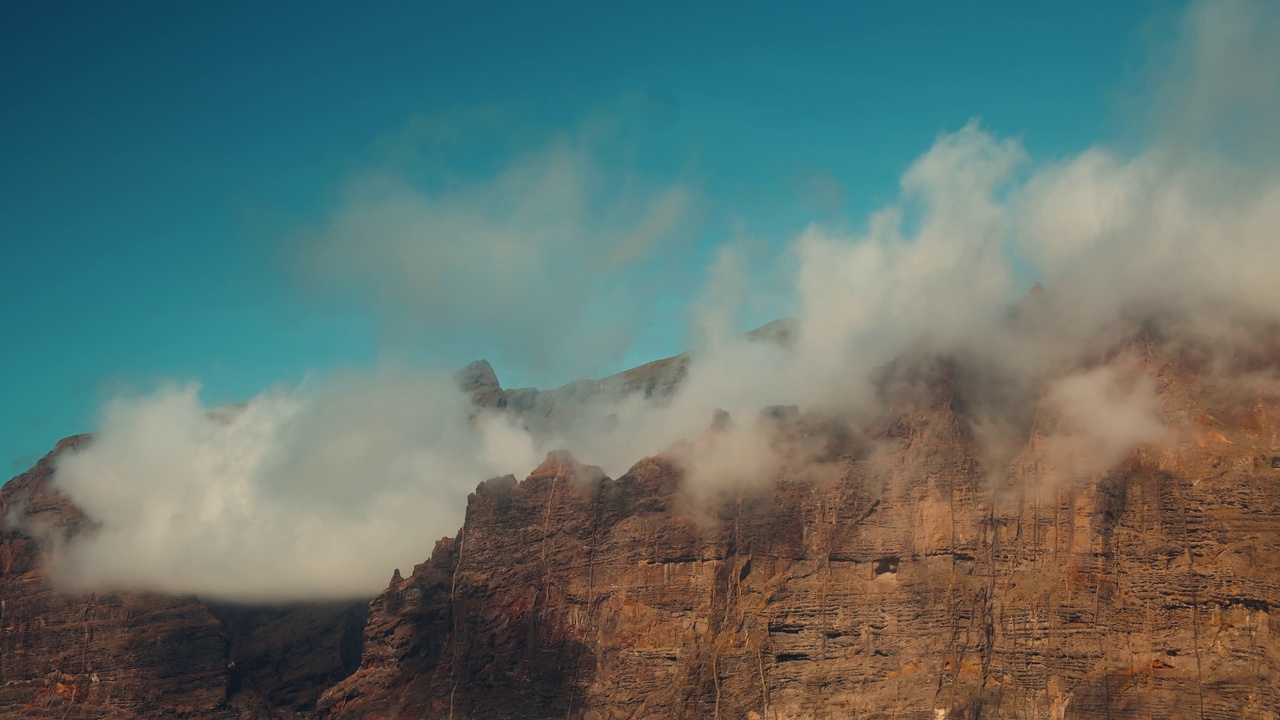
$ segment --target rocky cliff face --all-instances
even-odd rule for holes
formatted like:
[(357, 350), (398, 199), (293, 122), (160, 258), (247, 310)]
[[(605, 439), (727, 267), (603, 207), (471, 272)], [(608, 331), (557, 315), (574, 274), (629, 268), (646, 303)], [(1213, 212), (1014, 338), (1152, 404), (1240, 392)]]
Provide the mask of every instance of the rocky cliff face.
[[(1187, 718), (1280, 718), (1280, 647), (1269, 616), (1280, 595), (1280, 408), (1274, 382), (1280, 343), (1273, 335), (1253, 351), (1235, 353), (1211, 372), (1203, 352), (1142, 339), (1089, 362), (1102, 365), (1123, 356), (1152, 382), (1173, 437), (1101, 467), (1075, 465), (1047, 391), (1029, 393), (995, 443), (984, 406), (992, 381), (950, 359), (901, 364), (883, 380), (883, 414), (856, 421), (774, 407), (762, 415), (780, 462), (768, 482), (716, 494), (689, 494), (685, 459), (720, 441), (733, 423), (719, 416), (702, 438), (642, 461), (617, 480), (557, 452), (526, 479), (498, 478), (481, 484), (469, 499), (465, 526), (406, 577), (396, 570), (387, 589), (370, 603), (247, 607), (129, 593), (59, 595), (47, 580), (39, 548), (89, 527), (79, 511), (48, 486), (57, 452), (87, 440), (74, 437), (0, 492), (0, 716), (31, 718), (298, 718), (513, 718)], [(677, 356), (661, 366), (596, 382), (607, 391), (667, 393), (684, 362)], [(480, 406), (512, 407), (491, 369), (476, 364), (461, 379)], [(550, 412), (576, 412), (571, 396), (551, 390)]]
[(57, 453), (88, 441), (84, 436), (64, 440), (53, 453), (0, 489), (0, 666), (0, 716), (31, 719), (234, 718), (247, 719), (289, 717), (312, 709), (321, 691), (353, 670), (359, 658), (359, 640), (366, 610), (366, 603), (316, 604), (285, 607), (244, 607), (209, 604), (196, 598), (116, 593), (81, 595), (55, 592), (47, 577), (39, 546), (83, 531), (88, 521), (65, 497), (49, 488)]
[(854, 427), (780, 408), (772, 413), (783, 464), (770, 486), (700, 504), (683, 494), (680, 452), (645, 459), (615, 480), (558, 453), (521, 483), (508, 476), (481, 484), (470, 498), (465, 526), (406, 578), (397, 575), (371, 606), (360, 670), (324, 693), (317, 714), (324, 718), (906, 718), (1280, 718), (1280, 644), (1269, 619), (1280, 589), (1280, 417), (1275, 396), (1220, 388), (1201, 381), (1194, 358), (1142, 342), (1128, 349), (1154, 382), (1177, 439), (1157, 448), (1138, 449), (1105, 472), (1073, 471), (1054, 450), (1057, 418), (1033, 403), (1008, 455), (992, 456), (961, 373), (943, 363), (926, 368), (924, 388), (887, 398), (888, 414)]

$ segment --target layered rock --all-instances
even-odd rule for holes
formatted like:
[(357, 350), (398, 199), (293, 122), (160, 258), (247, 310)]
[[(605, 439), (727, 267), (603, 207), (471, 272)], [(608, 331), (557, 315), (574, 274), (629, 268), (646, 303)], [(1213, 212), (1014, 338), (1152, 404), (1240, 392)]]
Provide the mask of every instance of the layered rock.
[(46, 572), (40, 545), (68, 540), (92, 525), (68, 499), (50, 487), (57, 454), (90, 441), (83, 436), (67, 439), (29, 471), (11, 480), (0, 491), (0, 668), (0, 717), (35, 718), (277, 718), (311, 710), (321, 691), (356, 668), (366, 606), (363, 602), (282, 607), (242, 607), (208, 604), (196, 598), (127, 593), (74, 594), (55, 591)]
[(1275, 718), (1280, 707), (1280, 647), (1269, 621), (1280, 584), (1280, 415), (1275, 396), (1232, 393), (1206, 386), (1188, 359), (1144, 347), (1132, 349), (1158, 388), (1167, 420), (1180, 431), (1175, 442), (1133, 451), (1118, 467), (1096, 473), (1067, 468), (1053, 449), (1055, 413), (1033, 404), (1010, 455), (994, 455), (981, 436), (961, 375), (942, 363), (926, 373), (925, 390), (890, 398), (888, 414), (854, 430), (816, 417), (776, 411), (781, 469), (768, 487), (699, 504), (685, 495), (679, 453), (648, 458), (614, 481), (566, 456), (553, 456), (522, 483), (510, 477), (484, 482), (470, 498), (464, 527), (406, 579), (399, 576), (371, 605), (361, 668), (323, 695), (318, 715), (324, 718), (978, 718)]

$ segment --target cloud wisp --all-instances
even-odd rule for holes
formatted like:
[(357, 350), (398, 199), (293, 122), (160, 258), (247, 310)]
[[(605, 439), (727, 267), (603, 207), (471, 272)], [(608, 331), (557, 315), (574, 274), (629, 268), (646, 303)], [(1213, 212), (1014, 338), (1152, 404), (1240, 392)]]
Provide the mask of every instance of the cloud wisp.
[[(383, 169), (354, 178), (328, 224), (302, 253), (307, 275), (325, 287), (345, 290), (377, 309), (391, 335), (422, 337), (433, 343), (465, 344), (476, 351), (518, 355), (522, 363), (542, 372), (580, 372), (589, 368), (588, 359), (617, 356), (626, 348), (654, 286), (645, 282), (684, 235), (694, 210), (694, 191), (684, 181), (647, 182), (625, 169), (604, 170), (598, 133), (584, 131), (554, 138), (542, 148), (520, 156), (490, 177), (449, 182), (435, 191), (424, 190), (399, 173)], [(592, 311), (603, 302), (616, 309), (606, 319)]]

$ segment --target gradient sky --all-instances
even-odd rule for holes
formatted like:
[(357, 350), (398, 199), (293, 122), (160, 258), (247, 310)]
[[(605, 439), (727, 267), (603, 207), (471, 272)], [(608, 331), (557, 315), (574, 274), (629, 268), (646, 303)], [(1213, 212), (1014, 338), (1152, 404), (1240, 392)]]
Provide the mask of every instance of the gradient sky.
[[(277, 382), (300, 382), (305, 374), (396, 358), (455, 367), (480, 356), (492, 359), (505, 385), (555, 386), (581, 374), (599, 375), (682, 350), (689, 341), (686, 308), (697, 298), (716, 246), (747, 236), (759, 258), (782, 246), (811, 221), (857, 225), (869, 210), (895, 196), (898, 175), (943, 131), (955, 130), (974, 117), (1001, 136), (1020, 136), (1034, 158), (1060, 157), (1100, 141), (1124, 143), (1130, 125), (1124, 95), (1142, 64), (1153, 27), (1178, 14), (1168, 3), (1119, 2), (667, 3), (631, 3), (241, 3), (6, 3), (0, 6), (0, 456), (5, 477), (22, 471), (64, 435), (91, 430), (104, 397), (169, 379), (202, 381), (206, 401), (243, 400)], [(457, 333), (405, 330), (356, 287), (336, 291), (298, 269), (319, 228), (325, 228), (353, 179), (388, 170), (429, 194), (452, 184), (481, 181), (564, 133), (580, 135), (604, 127), (596, 168), (657, 187), (675, 181), (692, 190), (691, 211), (659, 261), (636, 269), (657, 292), (634, 295), (649, 306), (623, 344), (572, 362), (535, 362), (486, 326)], [(785, 302), (747, 307), (740, 322), (749, 327), (786, 311)], [(603, 301), (593, 312), (606, 324), (613, 309)]]

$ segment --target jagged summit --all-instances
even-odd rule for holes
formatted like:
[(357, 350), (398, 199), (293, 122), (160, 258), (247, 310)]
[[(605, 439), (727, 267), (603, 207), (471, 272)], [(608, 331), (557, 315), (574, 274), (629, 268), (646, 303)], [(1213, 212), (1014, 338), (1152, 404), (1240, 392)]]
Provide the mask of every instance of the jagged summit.
[(501, 388), (496, 374), (488, 360), (480, 359), (470, 363), (461, 370), (457, 375), (460, 386), (466, 391), (483, 390), (493, 388)]
[(456, 375), (460, 388), (471, 396), (474, 403), (480, 407), (505, 407), (505, 395), (494, 370), (487, 360), (481, 359), (470, 363), (460, 371)]
[[(600, 379), (580, 379), (550, 390), (531, 388), (504, 389), (490, 363), (484, 359), (471, 362), (456, 374), (459, 385), (479, 408), (505, 408), (520, 415), (528, 428), (536, 433), (564, 426), (592, 403), (603, 405), (630, 395), (639, 394), (646, 398), (660, 400), (671, 395), (686, 375), (690, 358), (688, 352), (649, 362)], [(774, 343), (786, 347), (795, 342), (796, 320), (782, 317), (747, 333), (746, 337), (753, 341)]]

